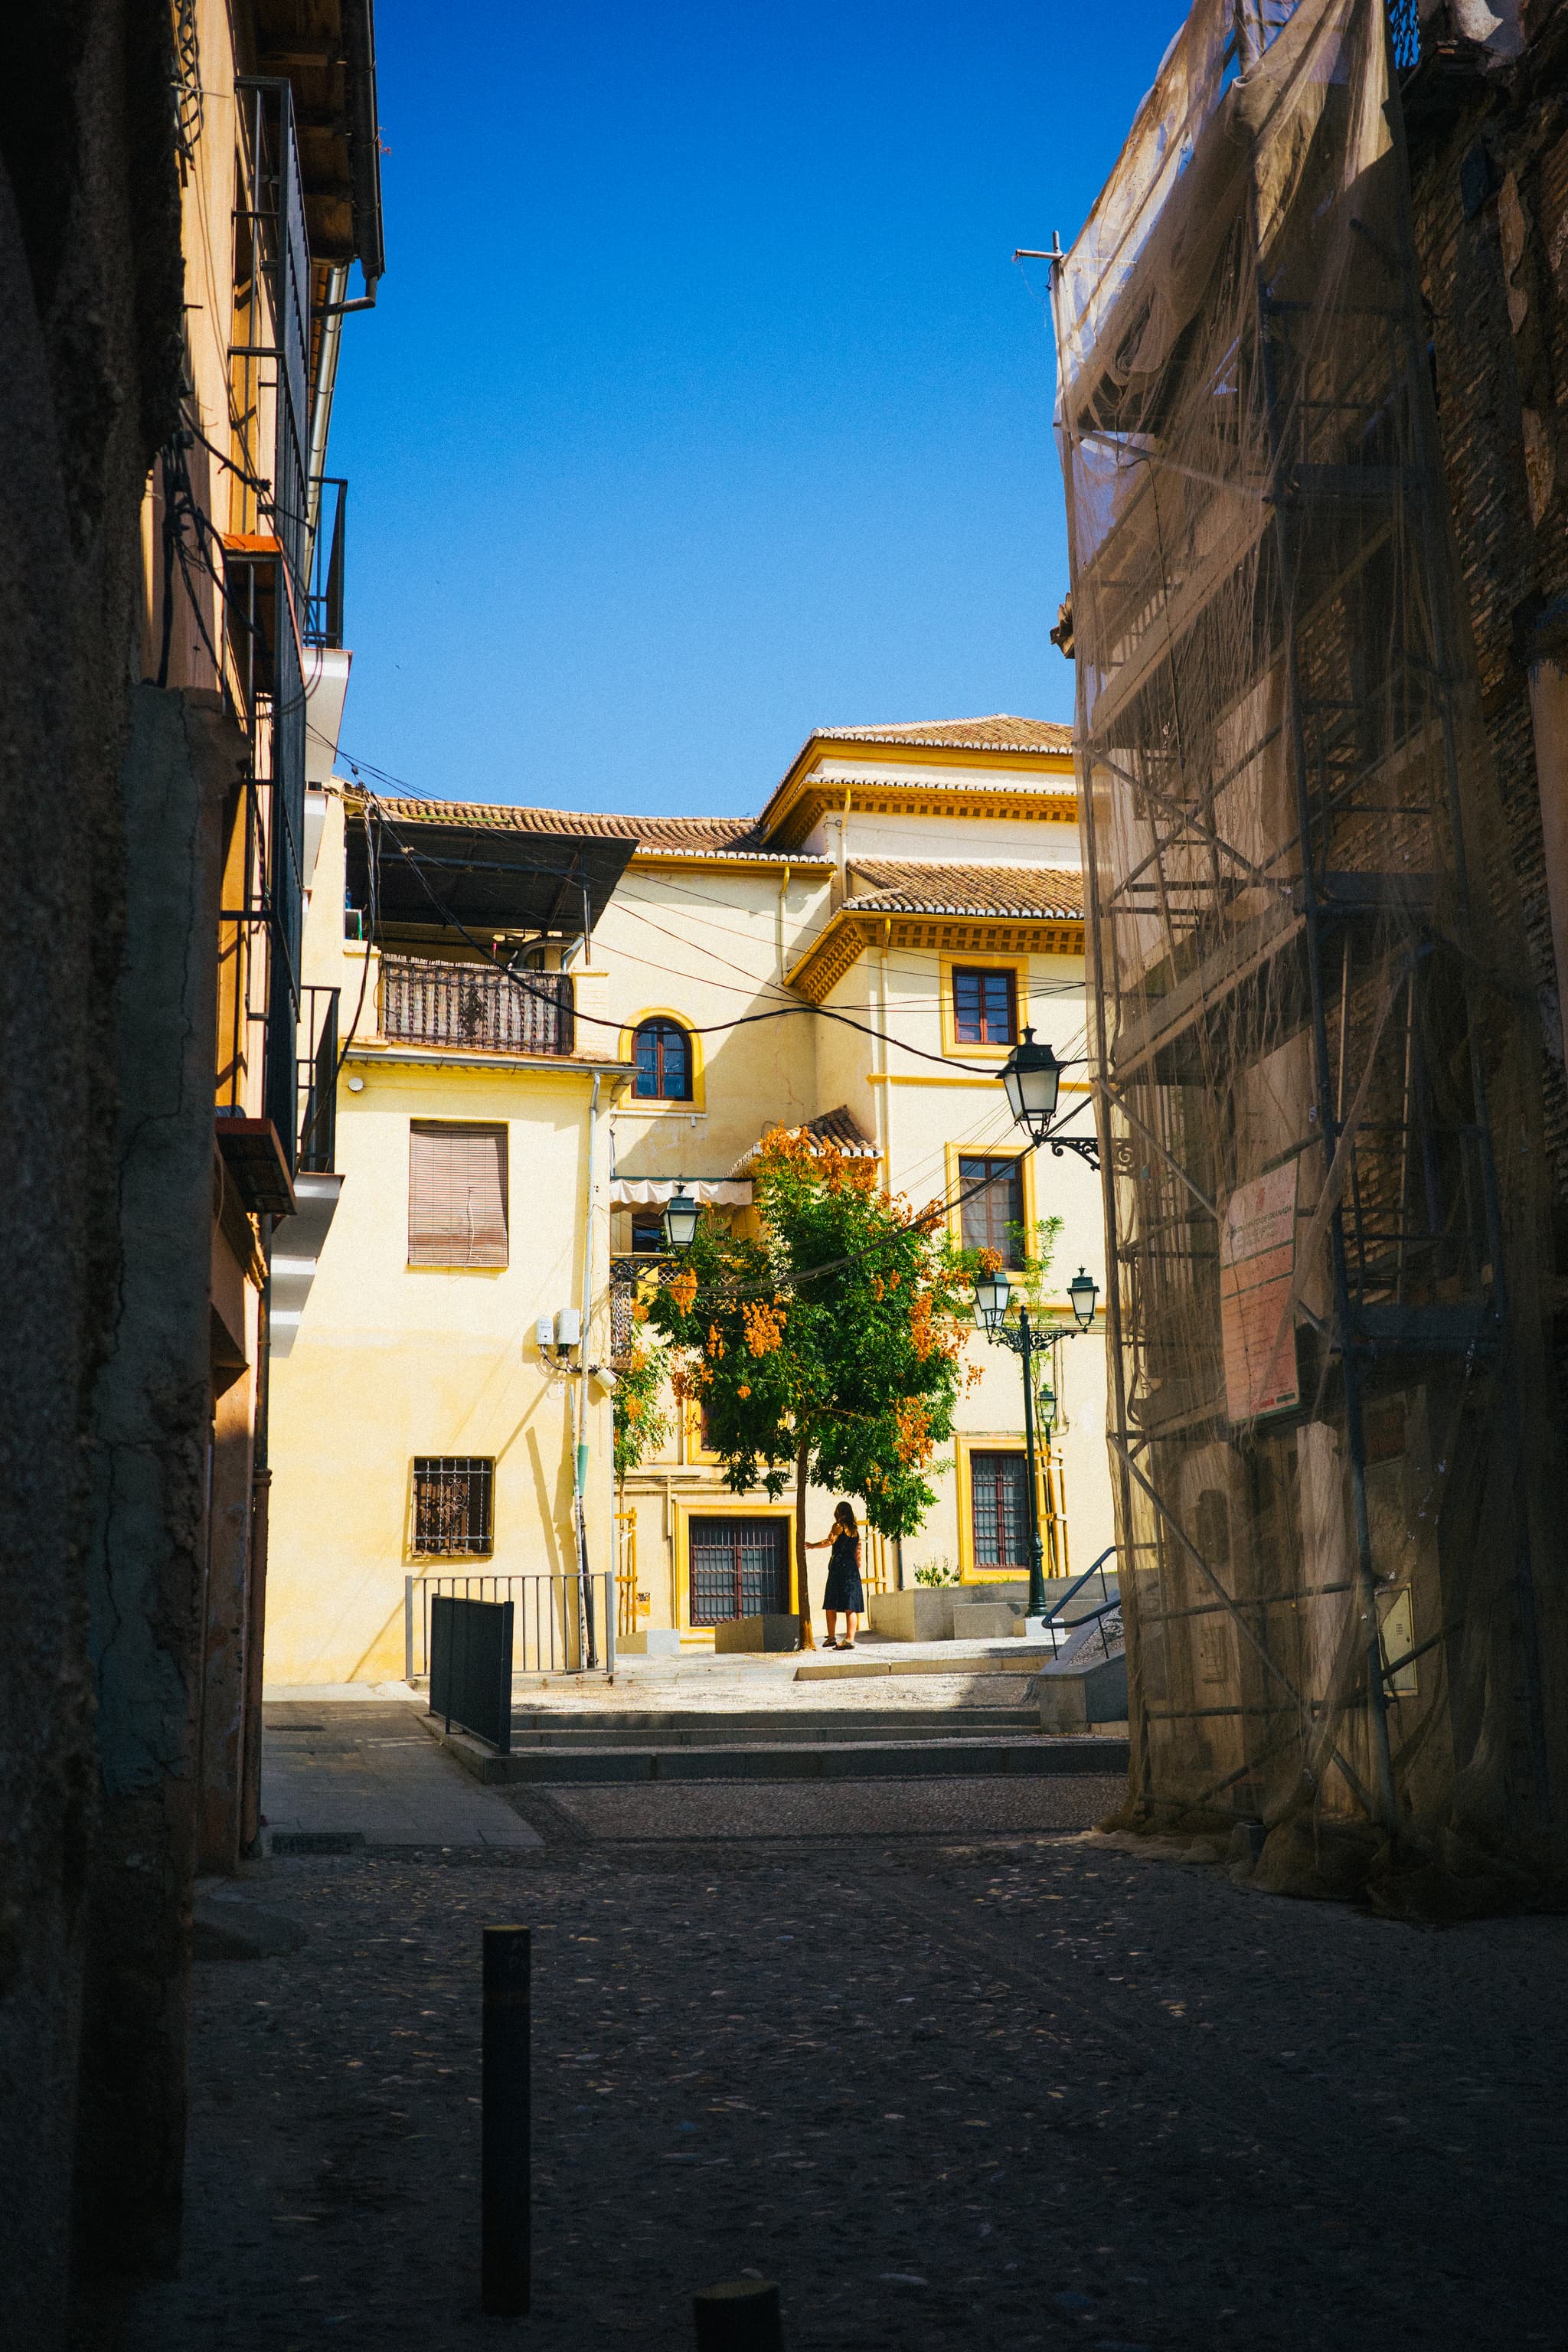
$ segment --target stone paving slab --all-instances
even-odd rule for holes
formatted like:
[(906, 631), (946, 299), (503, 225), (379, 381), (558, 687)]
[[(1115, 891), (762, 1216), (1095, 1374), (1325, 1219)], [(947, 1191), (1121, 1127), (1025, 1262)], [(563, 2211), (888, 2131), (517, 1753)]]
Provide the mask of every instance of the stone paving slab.
[(837, 1782), (813, 1786), (668, 1783), (616, 1788), (563, 1787), (550, 1790), (551, 1801), (595, 1840), (683, 1841), (720, 1838), (780, 1839), (897, 1834), (957, 1836), (1080, 1832), (1092, 1828), (1123, 1801), (1126, 1785), (1123, 1774), (1037, 1780), (940, 1780), (856, 1784)]
[(361, 1834), (367, 1845), (515, 1849), (538, 1847), (542, 1840), (496, 1792), (475, 1782), (422, 1729), (419, 1704), (332, 1702), (317, 1694), (310, 1700), (265, 1705), (261, 1810), (269, 1832), (287, 1837)]

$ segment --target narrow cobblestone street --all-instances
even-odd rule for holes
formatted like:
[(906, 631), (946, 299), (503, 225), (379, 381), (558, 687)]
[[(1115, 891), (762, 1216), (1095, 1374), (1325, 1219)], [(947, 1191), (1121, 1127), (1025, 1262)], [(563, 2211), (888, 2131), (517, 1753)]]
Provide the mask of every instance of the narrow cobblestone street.
[(281, 1858), (249, 1867), (198, 1969), (185, 2275), (143, 2294), (122, 2314), (121, 2352), (492, 2344), (509, 2324), (479, 2318), (477, 2295), (479, 1930), (503, 1920), (534, 1927), (535, 2297), (526, 2340), (575, 2351), (627, 2338), (689, 2346), (693, 2288), (749, 2271), (781, 2280), (789, 2352), (1080, 2345), (1089, 2347), (1565, 2345), (1562, 2090), (1568, 2025), (1555, 1996), (1568, 1924), (1532, 1918), (1426, 1934), (1342, 1908), (1280, 1902), (1083, 1833), (1119, 1790), (1089, 1780), (883, 1785), (858, 1812), (853, 1789), (523, 1790), (508, 1798), (543, 1844)]

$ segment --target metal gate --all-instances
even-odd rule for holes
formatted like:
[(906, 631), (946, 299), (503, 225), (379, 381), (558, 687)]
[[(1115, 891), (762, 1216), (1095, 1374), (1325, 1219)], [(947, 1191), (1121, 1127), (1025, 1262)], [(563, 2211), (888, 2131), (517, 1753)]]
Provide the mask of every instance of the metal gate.
[(708, 1625), (738, 1617), (786, 1612), (789, 1606), (787, 1540), (790, 1522), (781, 1517), (693, 1517), (689, 1524), (689, 1619), (692, 1626)]

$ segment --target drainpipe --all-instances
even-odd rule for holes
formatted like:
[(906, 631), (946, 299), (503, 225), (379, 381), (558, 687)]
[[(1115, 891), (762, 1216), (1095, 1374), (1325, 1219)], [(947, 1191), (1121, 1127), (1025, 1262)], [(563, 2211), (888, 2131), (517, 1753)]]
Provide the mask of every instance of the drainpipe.
[(312, 541), (320, 524), (320, 493), (317, 483), (324, 471), (336, 373), (342, 330), (343, 299), (349, 278), (348, 264), (332, 265), (327, 275), (324, 302), (317, 314), (320, 322), (318, 357), (310, 415), (307, 462), (307, 510)]
[(581, 1591), (585, 1616), (589, 1667), (597, 1664), (595, 1634), (585, 1526), (585, 1496), (589, 1453), (587, 1439), (589, 1328), (592, 1297), (596, 1133), (601, 1076), (594, 1074), (588, 1118), (584, 1210), (584, 1248), (581, 1307), (574, 1511)]

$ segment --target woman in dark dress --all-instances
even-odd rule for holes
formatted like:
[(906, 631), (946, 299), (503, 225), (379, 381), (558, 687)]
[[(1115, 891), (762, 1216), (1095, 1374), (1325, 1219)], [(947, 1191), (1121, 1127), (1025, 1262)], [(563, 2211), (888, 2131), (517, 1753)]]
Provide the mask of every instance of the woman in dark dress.
[[(827, 1629), (826, 1649), (855, 1649), (858, 1620), (865, 1606), (860, 1570), (861, 1543), (851, 1503), (842, 1499), (836, 1507), (833, 1527), (829, 1537), (807, 1543), (806, 1549), (832, 1545), (824, 1602)], [(836, 1637), (837, 1617), (841, 1611), (846, 1616), (846, 1639), (840, 1643)]]

